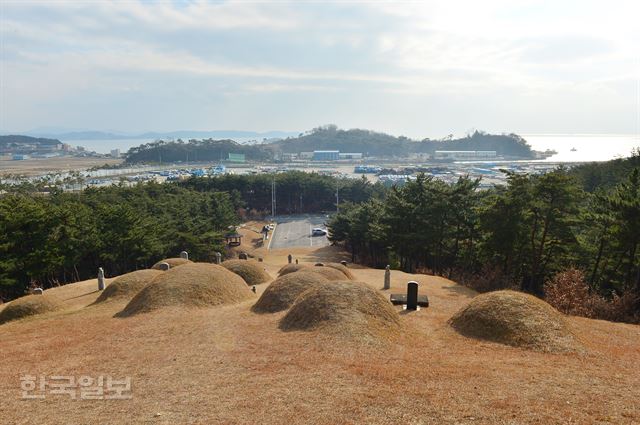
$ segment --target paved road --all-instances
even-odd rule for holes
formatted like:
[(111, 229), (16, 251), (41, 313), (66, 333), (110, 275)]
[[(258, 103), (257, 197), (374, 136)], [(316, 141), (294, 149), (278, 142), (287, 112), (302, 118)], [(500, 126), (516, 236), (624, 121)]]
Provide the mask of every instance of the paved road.
[(291, 216), (285, 216), (277, 217), (277, 224), (270, 247), (270, 249), (290, 248), (299, 247), (315, 247), (326, 246), (330, 244), (326, 236), (311, 236), (311, 228), (318, 227), (326, 228), (323, 224), (327, 219), (326, 215), (293, 215)]

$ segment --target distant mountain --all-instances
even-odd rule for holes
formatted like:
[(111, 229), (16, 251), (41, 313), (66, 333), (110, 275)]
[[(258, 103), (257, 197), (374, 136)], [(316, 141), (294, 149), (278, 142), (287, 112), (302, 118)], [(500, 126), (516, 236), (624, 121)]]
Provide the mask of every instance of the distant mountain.
[(38, 131), (26, 132), (30, 136), (55, 138), (65, 141), (90, 140), (110, 140), (133, 139), (149, 139), (156, 140), (165, 139), (232, 139), (254, 139), (258, 140), (269, 139), (278, 139), (297, 135), (297, 133), (281, 131), (258, 132), (250, 131), (226, 130), (201, 131), (197, 130), (184, 130), (168, 132), (149, 132), (138, 134), (95, 131), (81, 131), (57, 132), (48, 132)]
[(109, 140), (128, 139), (133, 137), (125, 135), (105, 132), (97, 131), (73, 131), (75, 132), (57, 133), (27, 133), (34, 136), (55, 138), (64, 141), (93, 140)]

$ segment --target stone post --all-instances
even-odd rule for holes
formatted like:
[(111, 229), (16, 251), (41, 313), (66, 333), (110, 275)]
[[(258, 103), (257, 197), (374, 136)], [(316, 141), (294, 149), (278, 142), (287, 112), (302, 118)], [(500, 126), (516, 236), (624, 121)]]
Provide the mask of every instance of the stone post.
[(162, 271), (166, 271), (170, 269), (170, 264), (166, 262), (163, 262), (159, 264), (159, 269)]
[(104, 279), (105, 281), (104, 271), (102, 267), (101, 266), (98, 270), (98, 290), (101, 291), (105, 289), (105, 284)]
[(180, 254), (180, 258), (188, 260), (188, 252), (184, 251), (183, 250)]
[(216, 252), (215, 255), (215, 264), (221, 264), (221, 258), (222, 256), (220, 252)]
[(384, 285), (383, 289), (388, 290), (386, 289), (390, 289), (390, 267), (388, 264), (385, 269), (384, 280)]
[(292, 256), (290, 253), (287, 258), (288, 258), (288, 263), (291, 264), (292, 262)]

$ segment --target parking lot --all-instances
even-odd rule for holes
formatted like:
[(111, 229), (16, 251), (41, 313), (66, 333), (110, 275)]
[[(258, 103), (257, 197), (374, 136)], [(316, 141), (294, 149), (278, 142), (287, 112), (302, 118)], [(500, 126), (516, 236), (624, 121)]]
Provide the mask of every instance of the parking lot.
[(276, 219), (277, 225), (271, 241), (270, 249), (278, 249), (285, 248), (326, 246), (330, 244), (326, 235), (324, 236), (311, 236), (312, 229), (316, 227), (325, 228), (324, 224), (329, 218), (325, 215), (295, 215), (293, 216), (283, 216)]

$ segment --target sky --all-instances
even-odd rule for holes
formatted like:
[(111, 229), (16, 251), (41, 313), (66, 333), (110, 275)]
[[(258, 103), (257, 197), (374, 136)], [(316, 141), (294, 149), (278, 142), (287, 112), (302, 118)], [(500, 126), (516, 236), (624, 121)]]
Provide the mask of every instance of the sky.
[(363, 128), (416, 138), (462, 135), (475, 129), (500, 133), (605, 133), (638, 134), (640, 123), (640, 4), (637, 0), (581, 1), (562, 0), (402, 1), (134, 1), (0, 1), (0, 132), (23, 132), (36, 129), (84, 129), (127, 132), (194, 130), (304, 131), (330, 123), (343, 128)]

